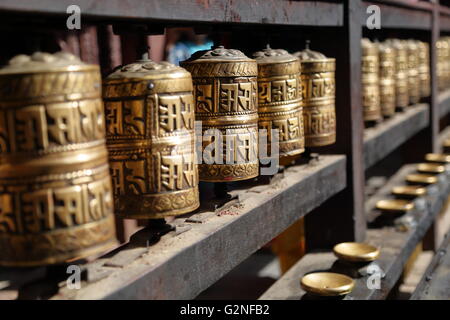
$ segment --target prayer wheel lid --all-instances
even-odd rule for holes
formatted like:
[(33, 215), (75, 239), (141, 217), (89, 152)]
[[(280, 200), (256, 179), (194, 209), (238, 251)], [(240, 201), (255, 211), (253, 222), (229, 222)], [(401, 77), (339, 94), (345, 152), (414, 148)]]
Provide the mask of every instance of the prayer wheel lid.
[(267, 46), (266, 48), (260, 51), (253, 53), (253, 58), (260, 64), (286, 63), (289, 62), (298, 61), (298, 58), (293, 55), (282, 49), (273, 49), (269, 47), (271, 46)]
[(417, 50), (419, 48), (418, 43), (417, 41), (413, 39), (408, 39), (410, 40), (405, 40), (405, 44), (408, 49), (411, 50)]
[(382, 43), (377, 43), (379, 52), (382, 54), (394, 54), (394, 50), (392, 45), (388, 43), (384, 42)]
[(310, 50), (308, 46), (307, 48), (301, 51), (295, 52), (293, 55), (299, 58), (301, 62), (302, 61), (308, 61), (319, 60), (328, 59), (325, 55), (319, 52), (311, 50)]
[(65, 52), (59, 52), (52, 54), (44, 52), (36, 52), (31, 55), (23, 55), (25, 54), (18, 55), (10, 59), (7, 65), (0, 69), (0, 75), (17, 74), (25, 74), (46, 72), (55, 71), (74, 71), (92, 69), (98, 69), (98, 66), (84, 63), (79, 58), (72, 54)]
[(388, 39), (384, 42), (387, 43), (389, 45), (391, 45), (394, 49), (399, 50), (404, 50), (406, 49), (405, 45), (403, 41), (399, 39), (395, 39), (389, 38), (391, 39)]
[(255, 60), (248, 58), (245, 54), (240, 51), (236, 49), (227, 49), (222, 46), (218, 46), (209, 50), (205, 50), (199, 51), (195, 53), (188, 59), (182, 62), (181, 65), (188, 63), (207, 62), (239, 62), (243, 61), (248, 62)]
[(378, 44), (375, 43), (366, 38), (362, 38), (364, 39), (361, 39), (361, 43), (363, 54), (364, 55), (374, 55), (378, 54)]
[(105, 80), (111, 80), (127, 78), (151, 79), (172, 77), (176, 78), (189, 76), (189, 73), (183, 68), (175, 65), (165, 61), (161, 62), (155, 62), (149, 59), (142, 59), (130, 64), (122, 66), (115, 68), (113, 72)]

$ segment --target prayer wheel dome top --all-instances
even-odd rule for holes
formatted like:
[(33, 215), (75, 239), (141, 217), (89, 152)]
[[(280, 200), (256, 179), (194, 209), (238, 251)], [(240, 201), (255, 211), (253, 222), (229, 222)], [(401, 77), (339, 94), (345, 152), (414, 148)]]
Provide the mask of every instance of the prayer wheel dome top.
[(97, 66), (84, 63), (79, 58), (72, 54), (65, 52), (59, 52), (52, 54), (44, 52), (36, 52), (31, 55), (20, 54), (10, 59), (7, 65), (0, 69), (0, 75), (23, 73), (37, 73), (53, 71), (70, 71), (85, 70), (94, 68), (98, 68)]
[(142, 59), (127, 65), (117, 67), (107, 78), (107, 80), (127, 78), (167, 78), (169, 75), (175, 77), (184, 77), (188, 76), (188, 72), (183, 68), (170, 63), (165, 61), (159, 62), (155, 62), (149, 59)]
[(259, 63), (257, 64), (262, 64), (269, 63), (267, 64), (278, 63), (285, 63), (289, 62), (298, 61), (298, 58), (284, 50), (285, 49), (273, 49), (268, 46), (264, 49), (260, 51), (253, 53), (253, 58)]
[(205, 50), (199, 51), (195, 53), (187, 60), (182, 63), (191, 62), (207, 62), (236, 61), (254, 61), (248, 57), (243, 53), (239, 50), (235, 49), (227, 49), (222, 46), (218, 46), (209, 50)]
[(308, 48), (301, 51), (294, 53), (294, 56), (298, 57), (301, 61), (319, 60), (328, 59), (325, 55), (319, 52), (311, 50)]
[(256, 61), (248, 57), (240, 51), (235, 49), (226, 49), (222, 46), (221, 46), (208, 50), (204, 50), (196, 52), (187, 60), (180, 63), (180, 65), (188, 70), (191, 74), (193, 78), (200, 77), (238, 77), (245, 76), (256, 77), (258, 73), (258, 67)]
[(378, 44), (375, 43), (366, 38), (361, 39), (361, 43), (363, 55), (377, 55), (378, 53)]
[(405, 44), (402, 40), (398, 39), (388, 39), (384, 42), (389, 45), (390, 45), (396, 50), (404, 50), (406, 49)]
[(378, 49), (380, 53), (380, 54), (387, 55), (394, 55), (395, 53), (393, 46), (389, 43), (378, 43)]

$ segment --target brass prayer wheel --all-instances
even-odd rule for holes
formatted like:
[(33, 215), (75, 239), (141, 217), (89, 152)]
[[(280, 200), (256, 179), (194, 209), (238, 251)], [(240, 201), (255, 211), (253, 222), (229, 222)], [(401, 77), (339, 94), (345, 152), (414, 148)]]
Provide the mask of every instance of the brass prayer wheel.
[(441, 38), (436, 42), (437, 56), (437, 63), (436, 70), (438, 83), (438, 87), (439, 91), (441, 91), (445, 90), (447, 81), (447, 73), (448, 65), (447, 60), (449, 59), (448, 54), (448, 43), (442, 38)]
[(203, 160), (199, 165), (199, 177), (201, 181), (216, 182), (221, 182), (245, 180), (256, 177), (259, 171), (258, 150), (258, 123), (257, 102), (258, 90), (257, 83), (258, 67), (256, 61), (247, 57), (240, 50), (228, 49), (221, 46), (214, 49), (196, 52), (191, 58), (180, 64), (192, 74), (194, 89), (195, 111), (195, 119), (201, 121), (203, 137), (202, 146)]
[(395, 51), (390, 45), (386, 44), (379, 44), (379, 53), (380, 67), (379, 71), (380, 83), (380, 104), (382, 115), (385, 117), (390, 117), (394, 115), (396, 110), (395, 83)]
[(335, 78), (336, 60), (333, 58), (328, 58), (321, 53), (311, 50), (308, 48), (300, 52), (293, 54), (300, 59), (301, 69), (301, 91), (303, 95), (303, 110), (305, 137), (305, 147), (319, 147), (334, 144), (336, 141), (336, 122), (335, 99)]
[(85, 64), (73, 55), (61, 52), (54, 54), (36, 52), (32, 56), (20, 55), (10, 60), (9, 64), (0, 70), (0, 170), (0, 266), (35, 266), (60, 263), (98, 253), (115, 244), (115, 229), (113, 211), (113, 199), (105, 139), (104, 111), (101, 96), (101, 80), (98, 66)]
[(450, 77), (450, 47), (449, 43), (446, 38), (442, 37), (436, 42), (437, 52), (437, 67), (436, 69), (438, 81), (438, 87), (439, 91), (446, 90), (448, 86)]
[(425, 42), (418, 41), (419, 53), (419, 68), (420, 94), (421, 98), (425, 98), (430, 96), (431, 92), (430, 65), (430, 51), (429, 44)]
[(401, 110), (409, 106), (409, 101), (408, 76), (408, 53), (406, 48), (402, 41), (397, 39), (389, 39), (385, 42), (392, 46), (395, 51), (395, 55), (396, 59), (395, 64), (395, 70), (396, 74), (395, 79), (395, 88), (396, 106)]
[(195, 121), (192, 79), (190, 75), (185, 69), (166, 62), (158, 63), (144, 59), (131, 64), (118, 68), (103, 81), (103, 98), (105, 103), (107, 143), (114, 191), (115, 213), (121, 217), (133, 219), (157, 219), (191, 212), (199, 207), (198, 174), (195, 158), (194, 121)]
[(365, 38), (361, 40), (362, 46), (362, 79), (363, 113), (364, 121), (378, 121), (382, 116), (380, 103), (379, 78), (379, 53), (378, 46), (370, 41), (371, 40)]
[(254, 53), (253, 58), (258, 62), (258, 103), (259, 129), (267, 130), (267, 150), (270, 150), (271, 140), (271, 130), (278, 130), (279, 138), (279, 155), (281, 159), (303, 153), (305, 142), (303, 124), (303, 115), (300, 79), (300, 63), (298, 58), (281, 49), (273, 49), (269, 48)]
[(421, 94), (419, 72), (419, 48), (415, 40), (407, 40), (405, 43), (408, 53), (408, 80), (409, 100), (410, 104), (417, 104), (420, 100)]

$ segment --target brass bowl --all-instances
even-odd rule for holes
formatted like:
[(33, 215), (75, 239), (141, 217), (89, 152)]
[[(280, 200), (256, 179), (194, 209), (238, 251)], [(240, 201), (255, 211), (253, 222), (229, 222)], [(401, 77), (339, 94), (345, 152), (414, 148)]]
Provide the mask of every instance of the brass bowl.
[(422, 163), (417, 165), (417, 171), (421, 173), (439, 174), (445, 172), (445, 166), (441, 164), (435, 163)]
[(438, 179), (435, 175), (425, 174), (411, 174), (406, 177), (406, 181), (410, 183), (416, 183), (426, 185), (434, 184), (437, 183)]
[(301, 280), (301, 286), (306, 292), (317, 295), (324, 296), (338, 296), (345, 295), (349, 293), (353, 290), (354, 285), (354, 281), (349, 277), (345, 275), (336, 273), (326, 272), (319, 272), (315, 273), (311, 273), (304, 276)]
[(389, 200), (381, 200), (376, 203), (376, 208), (383, 211), (396, 212), (407, 212), (413, 209), (415, 204), (411, 202), (406, 200), (395, 199), (391, 199)]
[(450, 155), (448, 154), (438, 154), (430, 153), (425, 156), (426, 161), (431, 162), (442, 163), (447, 164), (445, 163), (450, 163)]
[(379, 249), (371, 245), (365, 243), (349, 242), (345, 242), (334, 246), (333, 251), (336, 256), (341, 260), (353, 262), (368, 262), (373, 261), (377, 259), (380, 253)]
[(397, 196), (404, 197), (413, 198), (425, 195), (427, 192), (426, 188), (419, 186), (414, 185), (410, 185), (408, 186), (398, 186), (393, 188), (392, 190), (392, 194)]

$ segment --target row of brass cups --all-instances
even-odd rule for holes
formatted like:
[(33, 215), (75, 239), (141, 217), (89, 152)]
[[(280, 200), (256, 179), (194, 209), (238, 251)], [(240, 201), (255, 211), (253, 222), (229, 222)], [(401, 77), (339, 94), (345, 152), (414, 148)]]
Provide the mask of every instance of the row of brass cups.
[(417, 104), (421, 99), (429, 96), (431, 92), (430, 71), (429, 65), (430, 61), (429, 46), (427, 43), (415, 40), (409, 40), (389, 39), (381, 43), (375, 43), (366, 38), (362, 40), (362, 86), (364, 121), (378, 121), (384, 117), (388, 118), (394, 115), (397, 109), (402, 110), (412, 104)]
[(407, 185), (397, 186), (392, 189), (392, 194), (396, 197), (393, 199), (387, 199), (378, 201), (376, 205), (377, 209), (383, 212), (398, 213), (405, 213), (415, 209), (415, 204), (412, 200), (418, 197), (425, 196), (427, 193), (427, 186), (435, 184), (439, 181), (438, 175), (448, 172), (448, 166), (450, 163), (450, 155), (446, 154), (427, 154), (425, 157), (426, 162), (417, 165), (417, 172), (407, 175), (406, 178)]
[[(234, 181), (254, 178), (258, 173), (258, 128), (279, 129), (280, 158), (302, 154), (305, 146), (331, 145), (335, 140), (334, 81), (335, 61), (309, 49), (297, 54), (301, 59), (282, 50), (266, 49), (256, 53), (252, 60), (239, 51), (221, 47), (197, 53), (180, 67), (164, 62), (160, 63), (144, 60), (118, 68), (103, 81), (103, 90), (98, 66), (90, 65), (67, 53), (22, 55), (16, 56), (0, 72), (0, 266), (33, 266), (60, 263), (102, 252), (115, 244), (114, 213), (124, 218), (154, 219), (191, 212), (199, 207), (198, 181)], [(196, 164), (194, 120), (201, 120), (203, 132), (212, 128), (219, 129), (232, 143), (231, 148), (246, 155), (246, 162), (237, 164)], [(244, 146), (236, 147), (239, 139), (244, 139)]]
[(450, 87), (450, 37), (442, 37), (436, 42), (437, 56), (437, 66), (436, 70), (437, 74), (438, 86), (439, 91), (444, 91)]

